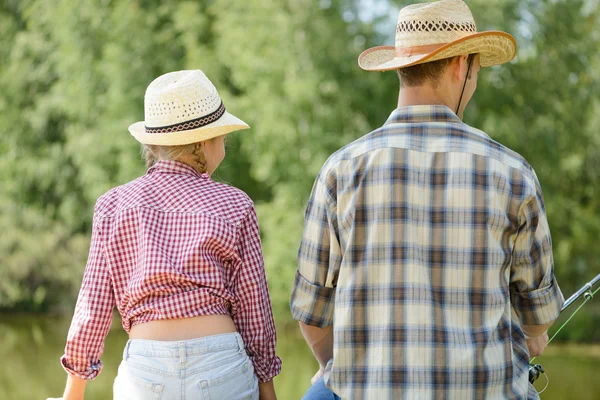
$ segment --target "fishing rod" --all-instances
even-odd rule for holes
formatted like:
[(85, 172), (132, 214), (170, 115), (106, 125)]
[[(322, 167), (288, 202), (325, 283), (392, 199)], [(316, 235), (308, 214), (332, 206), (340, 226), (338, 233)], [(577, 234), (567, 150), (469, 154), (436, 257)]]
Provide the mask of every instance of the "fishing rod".
[[(561, 309), (560, 313), (562, 313), (579, 299), (583, 296), (585, 300), (579, 306), (571, 315), (560, 327), (549, 340), (548, 343), (549, 344), (582, 307), (600, 290), (600, 286), (596, 290), (592, 290), (600, 281), (600, 273), (597, 276), (587, 283), (566, 300)], [(540, 374), (545, 374), (547, 381), (545, 388), (540, 393), (544, 391), (548, 386), (549, 380), (543, 368), (540, 364), (533, 364), (535, 357), (530, 360), (529, 373), (529, 380), (532, 384), (539, 378)]]
[[(578, 299), (587, 292), (595, 286), (600, 280), (600, 273), (593, 279), (587, 283), (574, 294), (566, 300), (561, 310), (561, 314), (563, 312)], [(590, 292), (590, 297), (594, 295)]]

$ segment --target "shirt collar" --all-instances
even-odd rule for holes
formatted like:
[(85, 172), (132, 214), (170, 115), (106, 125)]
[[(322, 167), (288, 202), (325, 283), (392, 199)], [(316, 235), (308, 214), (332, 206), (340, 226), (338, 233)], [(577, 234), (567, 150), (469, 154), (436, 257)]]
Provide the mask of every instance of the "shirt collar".
[(149, 168), (147, 173), (149, 174), (157, 172), (170, 173), (189, 175), (194, 175), (204, 177), (208, 177), (208, 173), (200, 173), (195, 169), (191, 166), (184, 163), (177, 161), (165, 160), (161, 160), (156, 162), (153, 166)]
[(393, 111), (385, 123), (385, 125), (396, 123), (415, 123), (432, 122), (455, 123), (463, 124), (462, 120), (445, 105), (417, 105), (415, 106), (410, 106), (400, 107)]

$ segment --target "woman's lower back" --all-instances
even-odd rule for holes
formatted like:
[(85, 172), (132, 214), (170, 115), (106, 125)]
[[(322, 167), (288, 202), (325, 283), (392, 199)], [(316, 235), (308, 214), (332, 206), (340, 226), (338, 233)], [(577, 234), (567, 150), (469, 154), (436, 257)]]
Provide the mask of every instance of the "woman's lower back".
[(161, 341), (176, 341), (196, 339), (208, 336), (236, 332), (236, 328), (230, 315), (204, 315), (190, 318), (174, 319), (156, 320), (132, 326), (129, 333), (129, 339), (141, 339)]

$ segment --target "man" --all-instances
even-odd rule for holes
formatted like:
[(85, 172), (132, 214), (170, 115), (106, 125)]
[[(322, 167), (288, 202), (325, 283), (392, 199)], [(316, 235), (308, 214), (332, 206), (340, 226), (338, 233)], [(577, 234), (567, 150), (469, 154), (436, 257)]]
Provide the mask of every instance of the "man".
[(304, 398), (385, 399), (512, 399), (539, 398), (528, 380), (528, 359), (542, 352), (548, 341), (547, 331), (558, 315), (564, 300), (554, 277), (550, 235), (540, 185), (532, 168), (522, 157), (491, 139), (488, 135), (461, 122), (463, 111), (475, 91), (479, 68), (509, 62), (516, 54), (515, 38), (501, 31), (477, 32), (471, 12), (461, 0), (446, 0), (403, 7), (398, 18), (395, 47), (385, 46), (368, 49), (359, 56), (359, 66), (368, 71), (398, 71), (401, 84), (398, 106), (383, 126), (339, 150), (325, 164), (315, 182), (306, 212), (304, 233), (298, 256), (298, 269), (291, 299), (291, 310), (320, 365), (322, 374)]

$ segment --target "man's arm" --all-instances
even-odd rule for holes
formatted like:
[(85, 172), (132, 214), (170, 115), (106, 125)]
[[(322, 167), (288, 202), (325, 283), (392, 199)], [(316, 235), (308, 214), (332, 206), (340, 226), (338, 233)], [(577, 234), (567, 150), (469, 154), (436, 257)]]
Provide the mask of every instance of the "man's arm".
[(535, 177), (535, 191), (524, 202), (520, 208), (518, 217), (520, 224), (513, 251), (513, 262), (511, 266), (510, 287), (511, 303), (519, 318), (522, 330), (526, 337), (531, 357), (541, 354), (547, 345), (548, 339), (547, 331), (558, 317), (564, 301), (562, 294), (555, 279), (553, 269), (552, 242), (542, 194), (539, 183)]
[(299, 321), (302, 334), (318, 362), (322, 371), (333, 356), (333, 318), (337, 278), (342, 258), (342, 249), (339, 242), (339, 235), (337, 231), (337, 216), (335, 212), (335, 201), (328, 186), (335, 187), (335, 185), (327, 185), (319, 174), (316, 180), (306, 210), (303, 236), (298, 255), (298, 269), (293, 287), (290, 305), (292, 316)]
[(333, 356), (333, 326), (330, 326), (323, 328), (308, 325), (302, 322), (298, 322), (304, 338), (319, 364), (321, 370), (324, 370), (328, 362)]
[(546, 324), (536, 325), (522, 325), (522, 329), (528, 339), (532, 339), (542, 335), (547, 332), (549, 328), (553, 325), (554, 321), (551, 322)]

